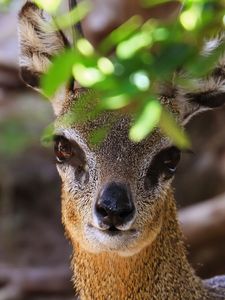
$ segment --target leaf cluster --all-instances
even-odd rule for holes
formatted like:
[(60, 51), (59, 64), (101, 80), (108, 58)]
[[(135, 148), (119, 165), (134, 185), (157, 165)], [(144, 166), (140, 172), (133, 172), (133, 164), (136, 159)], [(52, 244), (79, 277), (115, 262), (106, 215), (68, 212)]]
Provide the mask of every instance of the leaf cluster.
[[(134, 119), (129, 135), (131, 140), (138, 142), (147, 137), (157, 125), (180, 148), (188, 148), (190, 144), (186, 134), (177, 124), (175, 120), (160, 102), (157, 95), (159, 84), (166, 81), (171, 81), (175, 84), (182, 84), (184, 88), (191, 89), (194, 79), (201, 78), (209, 74), (225, 47), (220, 47), (211, 55), (202, 57), (201, 52), (206, 38), (213, 36), (224, 30), (225, 18), (225, 3), (221, 0), (186, 0), (183, 8), (175, 23), (169, 24), (163, 24), (152, 19), (144, 23), (140, 16), (134, 16), (111, 33), (101, 44), (97, 50), (84, 38), (79, 38), (73, 48), (66, 50), (55, 58), (47, 73), (42, 77), (42, 88), (45, 95), (51, 97), (55, 94), (58, 88), (73, 78), (83, 87), (94, 89), (98, 93), (100, 101), (93, 109), (97, 112), (93, 116), (105, 110), (131, 111)], [(56, 16), (55, 23), (62, 29), (80, 21), (88, 11), (86, 4), (82, 3), (72, 12), (65, 16)], [(59, 3), (53, 8), (47, 5), (45, 1), (38, 0), (37, 3), (49, 11), (56, 13), (60, 0), (51, 3)], [(163, 0), (145, 0), (143, 5), (147, 6), (167, 2)], [(174, 75), (180, 70), (189, 75), (182, 79)], [(104, 129), (97, 131), (97, 136), (102, 136)], [(85, 113), (87, 116), (85, 109), (83, 118), (85, 122)]]

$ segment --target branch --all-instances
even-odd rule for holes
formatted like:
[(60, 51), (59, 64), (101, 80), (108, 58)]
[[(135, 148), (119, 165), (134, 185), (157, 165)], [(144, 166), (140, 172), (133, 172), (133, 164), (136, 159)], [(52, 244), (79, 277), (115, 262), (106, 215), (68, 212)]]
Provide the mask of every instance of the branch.
[(192, 247), (198, 247), (204, 244), (209, 243), (215, 240), (224, 239), (225, 237), (225, 193), (223, 195), (201, 203), (190, 206), (179, 211), (179, 219), (181, 223), (181, 227), (188, 242)]

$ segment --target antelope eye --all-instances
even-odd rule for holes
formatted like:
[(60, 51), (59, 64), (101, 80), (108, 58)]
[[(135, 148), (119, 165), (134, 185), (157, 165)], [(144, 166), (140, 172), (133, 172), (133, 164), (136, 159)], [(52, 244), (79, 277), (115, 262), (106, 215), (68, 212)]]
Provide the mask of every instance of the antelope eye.
[(180, 161), (180, 151), (177, 147), (173, 146), (162, 150), (157, 154), (156, 154), (151, 163), (147, 171), (145, 178), (144, 185), (146, 189), (148, 189), (153, 186), (155, 186), (158, 182), (160, 176), (164, 176), (162, 177), (165, 181), (166, 180), (170, 179), (174, 174), (179, 161)]
[(181, 156), (180, 151), (177, 147), (173, 146), (165, 150), (163, 151), (165, 151), (162, 156), (162, 161), (164, 165), (166, 171), (168, 176), (173, 175), (175, 172)]
[(56, 158), (57, 163), (62, 163), (66, 161), (67, 161), (72, 158), (74, 154), (73, 149), (72, 143), (69, 140), (62, 136), (56, 136), (54, 140), (54, 150)]
[(81, 147), (75, 141), (71, 140), (69, 140), (63, 136), (55, 136), (54, 142), (55, 142), (54, 148), (56, 159), (57, 164), (65, 164), (69, 165), (74, 168), (74, 172), (75, 176), (77, 182), (82, 185), (88, 183), (89, 179), (89, 171), (87, 162), (85, 154)]

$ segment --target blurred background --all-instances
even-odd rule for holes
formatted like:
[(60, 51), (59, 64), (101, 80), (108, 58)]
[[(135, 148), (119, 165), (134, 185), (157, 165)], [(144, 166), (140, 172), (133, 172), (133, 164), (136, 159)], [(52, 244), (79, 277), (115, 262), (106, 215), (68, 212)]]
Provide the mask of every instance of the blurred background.
[[(69, 243), (64, 236), (63, 228), (61, 224), (60, 203), (60, 181), (55, 167), (52, 149), (44, 147), (40, 141), (44, 129), (54, 118), (50, 103), (31, 90), (25, 87), (18, 74), (17, 15), (18, 8), (22, 6), (22, 1), (14, 1), (9, 11), (0, 12), (0, 162), (0, 300), (16, 299), (43, 300), (47, 299), (62, 300), (74, 299), (73, 295), (69, 263), (71, 251)], [(174, 182), (174, 186), (179, 214), (188, 250), (189, 259), (199, 276), (206, 278), (216, 275), (225, 273), (225, 108), (205, 113), (193, 119), (187, 127), (188, 132), (192, 140), (193, 146), (193, 154), (184, 154)]]

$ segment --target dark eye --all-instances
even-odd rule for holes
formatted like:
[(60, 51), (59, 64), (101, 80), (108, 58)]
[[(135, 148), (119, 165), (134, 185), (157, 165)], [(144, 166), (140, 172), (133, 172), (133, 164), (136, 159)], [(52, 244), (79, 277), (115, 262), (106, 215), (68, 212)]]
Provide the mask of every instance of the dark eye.
[(54, 149), (57, 163), (63, 163), (69, 160), (73, 157), (74, 153), (73, 150), (73, 146), (71, 142), (69, 140), (62, 136), (56, 136), (54, 140)]
[(149, 167), (145, 178), (145, 182), (144, 184), (146, 189), (157, 184), (160, 176), (163, 176), (163, 179), (166, 180), (170, 179), (174, 174), (176, 171), (177, 166), (180, 160), (180, 155), (181, 157), (180, 151), (177, 147), (173, 146), (168, 148), (167, 148), (160, 151), (153, 159)]
[(56, 159), (57, 164), (66, 164), (64, 163), (71, 165), (74, 169), (76, 179), (79, 183), (86, 184), (89, 180), (89, 175), (88, 168), (84, 151), (82, 150), (78, 144), (74, 141), (69, 140), (63, 136), (55, 136), (54, 140), (55, 144), (54, 143), (54, 148)]
[[(177, 166), (180, 160), (181, 155), (179, 149), (173, 146), (165, 150), (163, 150), (160, 156), (161, 156), (162, 163), (164, 166), (165, 179), (172, 177), (170, 176), (173, 176), (176, 171)], [(160, 157), (159, 158), (160, 160)]]

